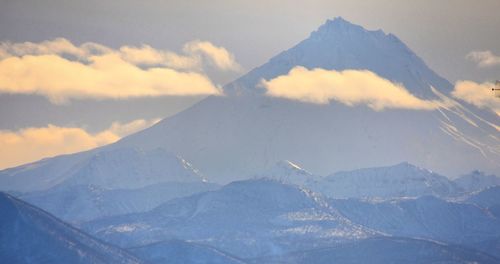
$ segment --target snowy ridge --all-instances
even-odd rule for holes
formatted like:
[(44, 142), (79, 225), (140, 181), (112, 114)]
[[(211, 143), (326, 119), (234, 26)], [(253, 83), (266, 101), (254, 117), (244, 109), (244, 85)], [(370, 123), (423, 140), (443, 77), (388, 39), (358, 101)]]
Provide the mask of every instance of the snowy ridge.
[(274, 166), (258, 174), (255, 178), (263, 177), (273, 179), (284, 183), (293, 184), (301, 186), (308, 186), (319, 180), (318, 176), (316, 176), (306, 170), (305, 170), (295, 163), (287, 160), (277, 162)]
[(415, 95), (426, 98), (437, 98), (432, 92), (429, 85), (440, 88), (446, 93), (451, 91), (451, 84), (444, 79), (438, 76), (428, 68), (422, 60), (394, 35), (385, 33), (381, 30), (371, 31), (347, 21), (340, 17), (328, 20), (315, 31), (305, 40), (290, 49), (285, 51), (270, 59), (269, 62), (253, 70), (224, 88), (229, 91), (237, 89), (254, 90), (262, 78), (268, 80), (277, 76), (286, 74), (295, 66), (300, 65), (309, 69), (320, 68), (331, 70), (358, 69), (364, 69), (372, 71), (389, 80), (396, 80), (404, 85)]
[(0, 221), (0, 259), (1, 263), (62, 263), (100, 263), (104, 264), (109, 263), (144, 263), (125, 251), (97, 240), (78, 230), (64, 223), (47, 213), (41, 210), (4, 193), (0, 193), (0, 210), (2, 214)]
[(328, 197), (335, 198), (386, 199), (409, 197), (418, 197), (428, 195), (432, 195), (445, 198), (452, 198), (464, 194), (464, 189), (459, 186), (454, 182), (443, 176), (426, 169), (418, 167), (407, 162), (400, 163), (392, 166), (368, 168), (350, 171), (344, 171), (335, 173), (325, 177), (312, 174), (293, 163), (286, 161), (281, 161), (274, 166), (262, 173), (260, 175), (290, 184), (294, 184), (314, 191), (322, 194)]
[(207, 180), (188, 161), (161, 148), (156, 148), (148, 150), (143, 150), (139, 148), (125, 148), (108, 149), (103, 148), (71, 155), (60, 156), (52, 159), (47, 159), (20, 167), (0, 171), (0, 189), (4, 190), (25, 192), (45, 190), (58, 186), (93, 185), (107, 189), (130, 189), (143, 187), (153, 184), (167, 182), (203, 182)]
[[(307, 167), (311, 173), (322, 175), (336, 171), (379, 166), (383, 164), (394, 164), (405, 160), (448, 176), (452, 177), (477, 168), (494, 173), (500, 173), (500, 140), (497, 136), (500, 117), (492, 113), (453, 99), (450, 93), (452, 85), (428, 68), (423, 61), (395, 36), (379, 31), (369, 31), (341, 19), (333, 19), (322, 26), (307, 39), (272, 58), (268, 62), (224, 87), (231, 96), (221, 97), (210, 97), (173, 117), (162, 121), (150, 128), (122, 140), (116, 145), (139, 146), (147, 148), (160, 144), (193, 162), (212, 179), (224, 183), (253, 176), (267, 169), (280, 160), (292, 160)], [(423, 99), (443, 101), (439, 108), (433, 111), (392, 110), (374, 111), (362, 106), (350, 107), (334, 102), (327, 105), (314, 105), (263, 96), (258, 84), (262, 78), (268, 80), (287, 73), (294, 67), (299, 65), (309, 69), (320, 68), (340, 71), (347, 69), (369, 70), (384, 78), (404, 85), (410, 93)]]
[(241, 257), (248, 257), (266, 254), (277, 254), (311, 246), (307, 241), (313, 239), (320, 244), (325, 244), (368, 237), (378, 233), (353, 223), (328, 206), (327, 201), (313, 192), (267, 179), (259, 179), (231, 183), (216, 191), (208, 192), (170, 201), (146, 213), (106, 218), (83, 225), (84, 229), (107, 241), (129, 247), (175, 238), (203, 243)]
[(204, 182), (167, 182), (165, 183), (159, 183), (135, 189), (106, 189), (93, 185), (57, 186), (48, 190), (29, 193), (19, 195), (20, 198), (41, 208), (68, 222), (77, 223), (115, 215), (143, 212), (151, 210), (159, 205), (172, 199), (191, 195), (200, 192), (218, 189), (218, 185)]
[[(324, 175), (333, 171), (350, 170), (398, 163), (404, 160), (451, 177), (479, 168), (489, 173), (500, 174), (500, 140), (497, 135), (500, 122), (500, 116), (453, 99), (450, 93), (452, 85), (434, 72), (398, 38), (382, 31), (370, 31), (338, 18), (326, 23), (297, 45), (281, 53), (224, 88), (229, 95), (206, 98), (192, 107), (145, 130), (127, 137), (116, 143), (93, 151), (53, 158), (0, 172), (0, 185), (3, 190), (23, 191), (46, 189), (61, 183), (79, 171), (99, 173), (98, 169), (87, 166), (87, 161), (97, 153), (127, 148), (138, 149), (146, 153), (159, 148), (190, 161), (212, 181), (223, 183), (249, 178), (281, 160), (292, 160), (303, 165), (313, 174)], [(314, 105), (263, 96), (257, 85), (262, 78), (268, 80), (287, 73), (296, 66), (337, 70), (354, 69), (371, 71), (384, 78), (404, 85), (411, 94), (424, 99), (443, 100), (447, 102), (434, 111), (400, 110), (374, 111), (363, 106), (352, 107), (333, 102), (327, 105)], [(117, 185), (121, 188), (129, 188), (108, 178), (102, 185)], [(142, 186), (154, 183), (152, 179), (133, 183)], [(109, 174), (122, 166), (101, 168)], [(26, 187), (17, 181), (31, 183)], [(125, 173), (123, 177), (135, 177)]]
[(385, 233), (393, 236), (424, 238), (448, 243), (465, 244), (471, 244), (500, 237), (500, 219), (493, 217), (486, 211), (476, 206), (468, 204), (449, 202), (430, 196), (408, 199), (401, 199), (379, 202), (371, 202), (361, 201), (354, 199), (332, 200), (332, 207), (337, 208), (342, 215), (357, 223)]
[(323, 185), (324, 192), (335, 198), (350, 198), (354, 197), (361, 198), (370, 198), (413, 197), (428, 195), (433, 195), (439, 197), (446, 197), (454, 195), (459, 192), (459, 188), (444, 176), (435, 173), (429, 170), (418, 167), (405, 162), (393, 166), (363, 169), (351, 171), (339, 172), (326, 177), (325, 181), (329, 184)]

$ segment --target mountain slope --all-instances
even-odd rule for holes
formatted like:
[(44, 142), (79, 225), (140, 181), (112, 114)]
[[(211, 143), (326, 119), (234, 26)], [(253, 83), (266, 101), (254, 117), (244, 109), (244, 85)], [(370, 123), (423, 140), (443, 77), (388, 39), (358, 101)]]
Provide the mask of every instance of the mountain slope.
[(305, 170), (298, 165), (288, 160), (278, 162), (274, 165), (264, 171), (259, 173), (256, 177), (260, 177), (273, 179), (281, 182), (289, 184), (293, 184), (304, 187), (309, 187), (315, 185), (323, 179), (319, 176), (316, 176)]
[(161, 148), (154, 148), (147, 150), (126, 147), (109, 149), (100, 148), (71, 155), (66, 155), (44, 160), (19, 167), (0, 171), (0, 190), (27, 192), (45, 190), (57, 186), (93, 185), (108, 189), (130, 189), (144, 187), (152, 184), (168, 182), (201, 182), (205, 181), (197, 169), (184, 159)]
[(211, 247), (204, 245), (178, 240), (168, 240), (140, 247), (130, 248), (129, 250), (138, 256), (152, 264), (163, 264), (165, 263), (176, 264), (243, 264), (244, 262), (235, 257)]
[(463, 175), (453, 181), (466, 192), (471, 192), (480, 191), (490, 187), (496, 186), (500, 186), (500, 177), (493, 175), (488, 175), (481, 171), (475, 170), (470, 173)]
[[(301, 43), (277, 56), (226, 87), (230, 96), (220, 97), (210, 97), (173, 117), (162, 121), (150, 128), (126, 138), (115, 145), (120, 146), (139, 146), (146, 148), (162, 145), (190, 160), (213, 179), (226, 182), (258, 173), (281, 160), (293, 160), (309, 168), (312, 173), (321, 175), (335, 171), (394, 164), (404, 161), (437, 171), (448, 176), (453, 176), (478, 168), (489, 171), (500, 171), (500, 167), (496, 161), (500, 159), (500, 142), (498, 138), (499, 116), (452, 99), (449, 93), (452, 85), (433, 72), (397, 38), (379, 31), (369, 31), (340, 19), (328, 22)], [(364, 106), (351, 107), (335, 102), (325, 105), (315, 105), (264, 96), (255, 85), (257, 80), (273, 78), (285, 73), (298, 64), (311, 69), (317, 67), (340, 70), (347, 69), (366, 69), (395, 82), (401, 83), (413, 94), (424, 98), (444, 100), (452, 103), (433, 111), (425, 111), (396, 109), (375, 111)]]
[(132, 189), (107, 189), (94, 185), (57, 186), (48, 190), (29, 193), (20, 195), (19, 198), (43, 209), (63, 220), (68, 222), (75, 223), (116, 215), (149, 211), (161, 204), (172, 199), (191, 195), (197, 193), (216, 189), (219, 185), (203, 182), (168, 182), (164, 183), (159, 183), (140, 188)]
[(258, 175), (274, 179), (286, 183), (294, 184), (322, 194), (331, 198), (342, 198), (385, 199), (431, 195), (439, 197), (453, 197), (462, 194), (463, 190), (457, 186), (454, 182), (443, 176), (433, 172), (413, 165), (406, 162), (391, 166), (360, 169), (351, 171), (343, 171), (335, 173), (325, 177), (314, 175), (295, 164), (289, 161), (281, 161)]
[(428, 68), (423, 61), (395, 36), (391, 34), (385, 34), (382, 30), (370, 31), (338, 17), (332, 20), (328, 20), (306, 39), (290, 49), (285, 51), (270, 59), (268, 63), (258, 67), (225, 87), (226, 90), (244, 92), (249, 89), (255, 90), (262, 78), (268, 80), (277, 76), (286, 74), (294, 67), (298, 65), (303, 66), (309, 69), (320, 68), (331, 70), (358, 69), (368, 69), (389, 80), (396, 80), (404, 85), (414, 94), (420, 97), (428, 98), (435, 97), (429, 86), (439, 87), (444, 93), (449, 92), (452, 88), (451, 84)]
[[(281, 160), (293, 160), (309, 169), (313, 174), (322, 175), (336, 171), (388, 165), (406, 161), (451, 177), (476, 169), (500, 174), (500, 140), (498, 136), (500, 117), (492, 112), (478, 109), (463, 102), (454, 100), (450, 94), (452, 85), (432, 71), (407, 46), (394, 36), (380, 31), (370, 31), (341, 19), (336, 19), (327, 22), (309, 37), (292, 48), (272, 58), (268, 62), (223, 88), (228, 95), (208, 97), (190, 108), (151, 127), (104, 148), (110, 150), (128, 147), (149, 151), (159, 147), (184, 158), (195, 164), (210, 180), (225, 183), (250, 177), (260, 172)], [(449, 103), (433, 111), (394, 109), (375, 111), (365, 106), (349, 106), (335, 102), (325, 105), (315, 105), (265, 96), (256, 85), (260, 79), (270, 79), (286, 73), (295, 66), (341, 70), (348, 69), (361, 69), (371, 71), (384, 78), (404, 85), (410, 93), (425, 99), (444, 100)], [(78, 167), (87, 153), (66, 157), (62, 165), (58, 158), (3, 171), (0, 177), (0, 186), (4, 186), (15, 175), (55, 175), (59, 180), (71, 172), (65, 167)]]
[(143, 245), (174, 238), (204, 243), (240, 257), (252, 257), (260, 255), (273, 254), (355, 239), (364, 238), (376, 233), (354, 224), (330, 208), (324, 199), (309, 191), (267, 179), (259, 179), (231, 183), (216, 191), (201, 193), (189, 197), (172, 200), (146, 213), (119, 216), (93, 221), (83, 226), (85, 230), (107, 241), (127, 247)]
[(0, 211), (3, 215), (0, 219), (0, 263), (7, 263), (83, 263), (87, 264), (92, 263), (141, 263), (143, 262), (124, 251), (99, 241), (79, 231), (64, 223), (47, 213), (41, 210), (4, 193), (0, 193)]
[(493, 186), (475, 194), (470, 197), (466, 200), (467, 202), (475, 204), (481, 207), (486, 208), (497, 205), (500, 205), (500, 186)]
[(334, 262), (340, 264), (369, 263), (375, 264), (398, 263), (427, 264), (431, 263), (450, 264), (487, 263), (499, 263), (500, 260), (486, 254), (476, 251), (461, 247), (442, 244), (424, 240), (401, 238), (378, 237), (380, 238), (372, 238), (336, 246), (293, 253), (285, 256), (264, 258), (257, 259), (254, 263), (314, 263), (318, 264)]
[[(354, 222), (381, 232), (385, 234), (402, 237), (410, 237), (423, 238), (447, 243), (464, 245), (470, 247), (476, 247), (481, 250), (491, 248), (492, 243), (500, 238), (500, 220), (489, 212), (475, 205), (449, 202), (430, 196), (426, 196), (415, 199), (400, 199), (382, 202), (366, 202), (352, 199), (342, 200), (332, 200), (330, 205), (347, 218)], [(498, 256), (495, 250), (488, 252)]]
[(405, 162), (392, 166), (362, 169), (351, 171), (338, 172), (324, 178), (324, 179), (318, 187), (322, 189), (321, 193), (336, 198), (382, 198), (413, 197), (428, 195), (433, 195), (439, 197), (447, 197), (458, 193), (459, 189), (455, 184), (443, 176), (428, 170), (414, 166), (414, 165)]
[[(500, 186), (495, 186), (486, 189), (469, 197), (466, 202), (478, 205), (480, 207), (487, 209), (491, 214), (500, 219)], [(500, 236), (498, 239), (498, 249), (500, 249)]]

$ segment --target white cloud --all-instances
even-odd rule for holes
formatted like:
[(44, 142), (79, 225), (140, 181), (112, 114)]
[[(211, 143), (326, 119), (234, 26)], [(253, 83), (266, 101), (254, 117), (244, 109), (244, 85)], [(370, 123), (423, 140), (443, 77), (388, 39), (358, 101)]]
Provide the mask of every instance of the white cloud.
[(213, 66), (220, 70), (229, 71), (237, 71), (241, 70), (241, 66), (235, 61), (234, 55), (224, 48), (216, 46), (209, 42), (196, 40), (186, 43), (183, 47), (184, 54), (178, 54), (171, 52), (157, 50), (148, 45), (143, 45), (139, 47), (124, 46), (120, 48), (120, 55), (127, 61), (135, 64), (150, 65), (162, 65), (178, 69), (201, 70), (206, 61), (212, 66)]
[(63, 38), (57, 38), (53, 40), (44, 41), (39, 43), (27, 42), (18, 43), (4, 42), (0, 43), (0, 52), (8, 55), (4, 55), (3, 57), (31, 55), (48, 55), (52, 54), (57, 55), (70, 55), (80, 59), (84, 59), (94, 55), (114, 52), (112, 49), (100, 44), (89, 42), (85, 43), (80, 46), (76, 46), (69, 41)]
[(96, 133), (90, 133), (83, 129), (78, 127), (61, 127), (53, 125), (49, 125), (45, 127), (37, 127), (27, 128), (16, 131), (0, 130), (0, 145), (3, 149), (0, 153), (0, 168), (12, 167), (41, 159), (41, 158), (77, 152), (86, 150), (112, 143), (127, 135), (148, 127), (159, 121), (159, 119), (149, 120), (144, 120), (140, 119), (124, 124), (118, 122), (114, 122), (111, 127), (103, 131)]
[(471, 81), (460, 81), (455, 84), (455, 88), (452, 94), (455, 98), (457, 98), (474, 105), (480, 108), (486, 109), (490, 109), (498, 115), (500, 115), (500, 99), (495, 96), (495, 92), (491, 89), (495, 87), (495, 84), (486, 82), (481, 84)]
[(14, 43), (6, 42), (0, 43), (0, 93), (38, 94), (48, 97), (53, 103), (63, 103), (76, 98), (100, 98), (123, 99), (137, 97), (176, 95), (182, 96), (195, 95), (214, 95), (221, 94), (220, 88), (212, 83), (210, 79), (203, 73), (203, 67), (205, 60), (218, 69), (223, 70), (234, 70), (239, 69), (239, 65), (234, 61), (234, 56), (222, 47), (217, 47), (209, 42), (195, 41), (187, 43), (184, 47), (184, 55), (168, 51), (158, 50), (146, 45), (139, 47), (123, 46), (115, 50), (100, 44), (89, 42), (77, 46), (63, 38), (37, 43), (28, 42), (20, 43)]
[(468, 59), (476, 63), (480, 67), (490, 67), (500, 65), (500, 56), (494, 55), (491, 51), (487, 50), (488, 51), (473, 51), (469, 53), (466, 57)]
[(209, 42), (205, 41), (193, 41), (186, 44), (183, 49), (186, 53), (194, 55), (199, 54), (206, 57), (210, 60), (212, 64), (219, 68), (224, 70), (239, 71), (241, 70), (241, 66), (236, 62), (233, 55), (223, 47), (216, 46)]
[(123, 59), (131, 63), (138, 65), (161, 65), (176, 69), (183, 70), (191, 70), (200, 71), (202, 68), (202, 63), (201, 59), (197, 56), (187, 55), (180, 55), (172, 52), (164, 51), (160, 51), (155, 49), (148, 45), (144, 45), (139, 47), (124, 46), (120, 48), (120, 54)]
[(372, 72), (368, 71), (349, 70), (341, 71), (318, 69), (309, 70), (303, 67), (295, 67), (286, 75), (280, 76), (269, 81), (263, 80), (261, 85), (267, 89), (267, 96), (279, 97), (306, 102), (320, 104), (326, 104), (332, 101), (337, 101), (350, 106), (364, 104), (375, 110), (381, 110), (385, 108), (397, 108), (410, 109), (431, 110), (438, 107), (438, 102), (419, 99), (407, 91), (402, 85), (394, 83), (379, 76)]

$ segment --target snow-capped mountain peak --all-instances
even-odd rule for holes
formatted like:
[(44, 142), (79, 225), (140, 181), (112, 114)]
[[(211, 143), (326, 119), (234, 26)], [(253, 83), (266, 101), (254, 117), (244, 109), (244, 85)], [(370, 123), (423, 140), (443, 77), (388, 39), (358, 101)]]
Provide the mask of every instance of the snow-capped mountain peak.
[(382, 30), (370, 31), (358, 25), (356, 25), (346, 20), (341, 17), (337, 17), (333, 19), (329, 19), (315, 31), (313, 31), (309, 37), (319, 39), (332, 38), (337, 37), (342, 34), (356, 33), (371, 33), (369, 32), (380, 34), (384, 34)]
[[(245, 96), (220, 96), (208, 97), (186, 110), (164, 120), (145, 130), (127, 137), (114, 144), (102, 149), (136, 148), (148, 151), (160, 148), (183, 157), (193, 163), (211, 180), (223, 183), (249, 178), (264, 170), (277, 161), (286, 159), (298, 161), (314, 174), (326, 174), (334, 171), (349, 170), (391, 164), (405, 160), (451, 177), (476, 168), (495, 173), (499, 171), (498, 161), (498, 139), (490, 136), (499, 131), (487, 123), (495, 124), (499, 117), (489, 116), (472, 107), (466, 106), (432, 111), (396, 109), (376, 111), (363, 106), (350, 106), (335, 102), (324, 105), (316, 105), (264, 96), (256, 87), (262, 79), (269, 80), (288, 73), (293, 68), (299, 66), (309, 69), (319, 68), (340, 71), (348, 69), (372, 71), (381, 77), (402, 85), (412, 94), (423, 99), (438, 99), (432, 88), (444, 95), (449, 95), (452, 85), (433, 71), (398, 38), (380, 31), (369, 31), (338, 18), (327, 22), (308, 38), (289, 49), (282, 52), (225, 87), (225, 91), (236, 90), (246, 91)], [(43, 161), (34, 166), (25, 166), (0, 172), (0, 184), (10, 181), (12, 176), (30, 175), (28, 182), (57, 180), (62, 181), (77, 168), (84, 164), (88, 156), (78, 154)], [(41, 187), (39, 182), (33, 184), (30, 188)], [(4, 189), (15, 189), (5, 184)]]
[(399, 39), (395, 35), (385, 33), (381, 30), (368, 30), (358, 25), (353, 24), (339, 17), (327, 21), (316, 30), (311, 33), (309, 37), (291, 48), (270, 59), (268, 63), (254, 69), (244, 76), (224, 88), (231, 94), (233, 90), (253, 91), (259, 91), (258, 86), (262, 78), (268, 80), (286, 74), (295, 66), (302, 66), (309, 69), (319, 68), (340, 71), (348, 69), (365, 70), (371, 71), (386, 79), (403, 84), (412, 93), (417, 96), (427, 98), (437, 98), (431, 89), (431, 85), (444, 93), (450, 92), (452, 86), (449, 82), (439, 76), (426, 66), (424, 62)]

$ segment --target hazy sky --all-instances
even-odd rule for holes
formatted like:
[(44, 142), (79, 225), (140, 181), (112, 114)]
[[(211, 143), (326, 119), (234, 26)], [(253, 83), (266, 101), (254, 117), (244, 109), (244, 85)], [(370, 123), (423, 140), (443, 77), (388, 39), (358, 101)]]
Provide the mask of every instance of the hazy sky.
[[(479, 67), (465, 56), (472, 51), (491, 51), (493, 55), (500, 56), (500, 0), (448, 0), (444, 1), (426, 0), (417, 1), (381, 0), (340, 1), (334, 0), (286, 1), (282, 0), (250, 1), (220, 0), (205, 1), (195, 0), (184, 1), (158, 0), (125, 0), (119, 1), (97, 0), (74, 1), (62, 0), (0, 0), (0, 41), (14, 43), (27, 41), (39, 42), (62, 37), (77, 45), (87, 42), (95, 42), (116, 49), (122, 46), (137, 46), (147, 44), (158, 50), (166, 50), (181, 53), (185, 43), (195, 40), (208, 41), (229, 51), (242, 67), (239, 71), (219, 71), (209, 68), (206, 72), (215, 85), (223, 85), (254, 67), (264, 63), (271, 57), (304, 39), (327, 19), (339, 16), (370, 29), (380, 29), (395, 34), (420, 56), (435, 71), (452, 82), (459, 80), (470, 80), (481, 82), (500, 79), (500, 62), (490, 67)], [(44, 97), (33, 95), (12, 95), (0, 94), (0, 130), (18, 131), (23, 128), (44, 126), (51, 124), (62, 127), (76, 127), (83, 128), (90, 133), (96, 133), (110, 127), (113, 122), (127, 123), (138, 119), (151, 120), (171, 115), (187, 107), (203, 97), (160, 97), (120, 100), (105, 98), (95, 99), (77, 99), (65, 104), (53, 104)]]

